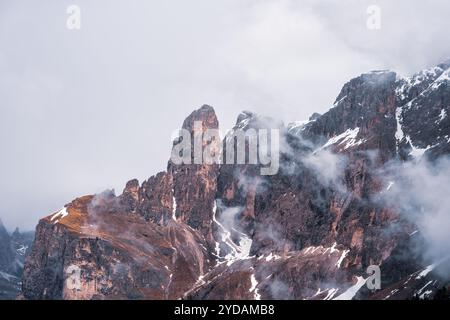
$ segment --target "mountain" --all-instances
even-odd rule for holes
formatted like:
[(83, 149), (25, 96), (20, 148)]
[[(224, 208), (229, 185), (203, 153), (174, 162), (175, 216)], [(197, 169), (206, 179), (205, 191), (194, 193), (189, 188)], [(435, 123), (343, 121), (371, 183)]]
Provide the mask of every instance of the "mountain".
[[(185, 144), (214, 152), (229, 144), (233, 149), (224, 148), (223, 159), (229, 154), (236, 160), (238, 148), (236, 135), (241, 131), (278, 132), (280, 153), (278, 173), (271, 175), (261, 175), (267, 163), (253, 163), (248, 155), (241, 164), (177, 163), (172, 156), (166, 169), (140, 184), (137, 180), (130, 180), (121, 194), (116, 196), (113, 191), (78, 198), (39, 222), (33, 247), (24, 267), (22, 293), (25, 299), (410, 299), (445, 298), (450, 278), (450, 260), (446, 227), (449, 221), (445, 194), (448, 188), (447, 160), (450, 149), (450, 64), (444, 63), (405, 79), (390, 71), (374, 71), (355, 78), (345, 84), (331, 109), (322, 115), (316, 113), (307, 121), (295, 122), (285, 126), (282, 122), (246, 111), (239, 115), (235, 126), (221, 141), (212, 137), (202, 140), (196, 139), (220, 126), (213, 108), (205, 105), (188, 116), (181, 127), (188, 133), (174, 140), (172, 154), (194, 161), (196, 155), (186, 155), (181, 145)], [(364, 286), (374, 266), (380, 268), (381, 285), (378, 290)], [(245, 150), (251, 150), (252, 140), (247, 136)], [(258, 139), (257, 151), (263, 151), (262, 142)], [(278, 141), (271, 136), (269, 143)]]
[(0, 300), (5, 299), (12, 299), (19, 295), (21, 288), (21, 279), (25, 258), (29, 251), (28, 249), (31, 245), (33, 241), (33, 233), (31, 232), (22, 233), (17, 229), (10, 235), (0, 220)]

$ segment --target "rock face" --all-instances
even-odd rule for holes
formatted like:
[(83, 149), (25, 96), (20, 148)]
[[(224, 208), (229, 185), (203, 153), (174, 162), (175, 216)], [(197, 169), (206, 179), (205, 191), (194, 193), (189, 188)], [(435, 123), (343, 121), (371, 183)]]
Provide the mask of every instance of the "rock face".
[[(212, 245), (212, 219), (216, 193), (217, 189), (217, 178), (219, 170), (218, 164), (196, 164), (194, 160), (194, 152), (191, 153), (191, 158), (192, 164), (184, 164), (178, 165), (169, 160), (168, 171), (171, 176), (173, 181), (173, 191), (174, 215), (175, 219), (186, 224), (195, 230), (199, 230), (208, 242)], [(184, 121), (182, 128), (188, 130), (191, 134), (191, 141), (192, 151), (194, 151), (194, 145), (197, 139), (201, 139), (201, 151), (210, 148), (217, 151), (221, 141), (203, 141), (202, 136), (206, 129), (218, 130), (219, 124), (213, 108), (206, 105), (195, 111)], [(199, 124), (200, 132), (195, 132), (194, 127), (195, 123)], [(175, 148), (179, 140), (173, 143)]]
[[(408, 78), (400, 78), (394, 72), (376, 71), (361, 75), (345, 84), (332, 108), (323, 115), (315, 114), (307, 121), (287, 125), (246, 111), (239, 115), (235, 127), (221, 142), (216, 139), (197, 140), (208, 129), (217, 129), (219, 125), (213, 109), (206, 105), (193, 112), (181, 126), (189, 133), (174, 140), (173, 151), (191, 162), (178, 164), (171, 157), (166, 171), (157, 174), (141, 184), (136, 180), (129, 181), (119, 197), (111, 192), (79, 198), (39, 222), (32, 251), (25, 264), (23, 280), (23, 297), (27, 299), (350, 299), (400, 299), (442, 297), (449, 283), (448, 270), (449, 256), (428, 265), (421, 255), (428, 243), (413, 220), (408, 219), (394, 206), (380, 200), (392, 188), (392, 183), (386, 184), (386, 169), (394, 161), (400, 165), (425, 161), (432, 163), (448, 155), (450, 150), (450, 89), (449, 64), (442, 64)], [(261, 164), (253, 164), (248, 157), (242, 164), (195, 163), (195, 155), (180, 154), (180, 144), (190, 137), (191, 146), (199, 142), (202, 150), (218, 150), (232, 140), (236, 131), (251, 129), (278, 129), (280, 133), (280, 169), (276, 175), (260, 175)], [(381, 267), (381, 289), (374, 291), (366, 288), (367, 268), (374, 265)], [(247, 149), (252, 142), (248, 139), (244, 141)], [(224, 148), (223, 157), (231, 150)]]
[[(148, 221), (138, 214), (126, 214), (121, 211), (108, 212), (109, 205), (92, 207), (93, 203), (104, 200), (90, 196), (86, 196), (75, 200), (65, 207), (66, 216), (57, 213), (40, 221), (37, 229), (36, 238), (32, 253), (25, 266), (23, 287), (24, 297), (31, 299), (113, 299), (117, 298), (138, 299), (169, 299), (178, 297), (192, 286), (203, 272), (208, 269), (210, 256), (204, 248), (205, 242), (199, 233), (176, 221), (169, 221), (165, 227)], [(81, 272), (79, 280), (73, 280), (77, 272)]]
[(10, 235), (0, 221), (0, 300), (5, 299), (14, 299), (20, 292), (22, 271), (25, 258), (33, 241), (33, 232), (22, 233), (17, 229)]

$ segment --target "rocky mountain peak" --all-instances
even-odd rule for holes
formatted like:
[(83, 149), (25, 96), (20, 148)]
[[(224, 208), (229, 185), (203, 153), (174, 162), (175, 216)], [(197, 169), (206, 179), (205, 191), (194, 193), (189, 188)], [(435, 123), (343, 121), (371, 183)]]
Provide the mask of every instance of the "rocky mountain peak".
[(219, 125), (217, 117), (214, 108), (208, 105), (204, 105), (198, 109), (194, 111), (185, 119), (183, 123), (182, 128), (193, 132), (194, 126), (194, 122), (198, 121), (202, 122), (203, 129), (218, 129)]
[(140, 187), (139, 181), (137, 179), (133, 179), (127, 182), (122, 194), (123, 195), (130, 195), (137, 200)]
[[(396, 73), (389, 71), (374, 71), (362, 74), (357, 77), (352, 79), (344, 85), (333, 106), (335, 106), (342, 102), (345, 97), (350, 98), (350, 96), (354, 96), (354, 99), (360, 99), (365, 96), (369, 93), (373, 93), (378, 92), (385, 90), (389, 90), (392, 86), (396, 79)], [(355, 101), (356, 103), (360, 102), (363, 106), (362, 101)]]
[[(219, 129), (219, 123), (214, 110), (211, 106), (204, 105), (190, 114), (183, 123), (183, 129), (187, 129), (191, 134), (190, 155), (186, 155), (189, 162), (175, 163), (172, 158), (169, 160), (167, 172), (168, 176), (166, 179), (170, 181), (173, 197), (172, 201), (173, 219), (185, 222), (194, 229), (199, 230), (204, 234), (208, 241), (212, 241), (212, 233), (211, 224), (213, 213), (213, 208), (215, 203), (214, 199), (217, 187), (217, 177), (219, 170), (219, 165), (216, 163), (208, 164), (203, 161), (203, 154), (207, 148), (212, 153), (218, 155), (220, 150), (219, 146), (221, 142), (213, 137), (209, 137), (209, 139), (204, 139), (204, 134), (207, 129)], [(174, 141), (172, 153), (177, 150), (179, 144), (184, 143), (182, 135)], [(201, 123), (201, 128), (195, 128), (196, 121)], [(201, 150), (196, 144), (196, 139), (199, 139)]]
[(309, 117), (309, 121), (313, 121), (316, 120), (322, 116), (321, 114), (314, 112), (316, 113), (314, 113)]
[[(109, 298), (144, 299), (333, 299), (411, 297), (426, 287), (429, 296), (448, 281), (431, 272), (434, 267), (425, 265), (418, 256), (416, 242), (424, 244), (417, 225), (401, 216), (396, 207), (379, 201), (379, 197), (388, 193), (394, 182), (384, 185), (384, 176), (379, 176), (387, 163), (401, 159), (400, 166), (411, 157), (432, 153), (437, 157), (450, 154), (450, 124), (449, 120), (450, 90), (445, 71), (441, 66), (406, 79), (399, 78), (392, 71), (375, 71), (360, 75), (345, 84), (332, 108), (322, 115), (316, 114), (307, 122), (289, 124), (287, 134), (281, 122), (246, 111), (238, 116), (235, 129), (280, 128), (286, 145), (280, 160), (280, 171), (273, 176), (261, 177), (253, 164), (177, 163), (170, 159), (166, 170), (151, 177), (140, 185), (136, 179), (128, 182), (121, 196), (89, 196), (77, 199), (59, 211), (41, 220), (38, 226), (33, 249), (24, 269), (23, 294), (26, 299), (104, 299)], [(174, 140), (174, 151), (184, 139), (195, 138), (195, 121), (201, 122), (201, 134), (207, 129), (218, 129), (219, 123), (212, 107), (204, 105), (190, 114), (182, 124), (189, 133)], [(383, 274), (383, 289), (375, 294), (363, 288), (367, 267), (377, 265), (389, 272)], [(81, 289), (70, 289), (65, 281), (67, 269), (75, 264), (82, 270)], [(206, 148), (223, 142), (210, 140), (201, 142), (201, 152)]]

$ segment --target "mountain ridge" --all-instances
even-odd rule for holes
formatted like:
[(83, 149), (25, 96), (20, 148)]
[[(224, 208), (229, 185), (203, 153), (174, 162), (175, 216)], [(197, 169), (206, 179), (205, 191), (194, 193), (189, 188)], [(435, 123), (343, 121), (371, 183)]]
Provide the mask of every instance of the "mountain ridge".
[[(249, 112), (240, 113), (233, 130), (252, 129), (277, 129), (281, 131), (281, 160), (279, 173), (272, 176), (259, 176), (259, 164), (176, 164), (169, 159), (167, 169), (141, 183), (131, 179), (120, 196), (109, 193), (78, 198), (59, 211), (41, 220), (36, 230), (36, 240), (25, 264), (22, 291), (25, 299), (353, 299), (389, 299), (430, 298), (443, 286), (448, 286), (448, 279), (432, 269), (447, 269), (448, 260), (426, 266), (415, 250), (427, 244), (426, 233), (417, 232), (418, 226), (384, 198), (393, 186), (379, 173), (396, 160), (400, 168), (405, 163), (433, 162), (450, 154), (450, 119), (450, 89), (443, 65), (439, 65), (430, 72), (424, 71), (404, 80), (391, 71), (365, 73), (344, 85), (332, 108), (322, 115), (316, 115), (306, 123), (285, 126), (274, 120)], [(187, 117), (182, 126), (194, 136), (194, 122), (199, 120), (203, 132), (208, 129), (218, 129), (219, 123), (212, 106), (204, 105)], [(379, 265), (382, 271), (382, 288), (375, 293), (363, 287), (362, 280), (367, 278), (366, 269), (372, 265)], [(69, 269), (74, 266), (80, 270), (80, 286), (76, 289), (68, 285)], [(202, 147), (218, 148), (220, 141), (202, 142)], [(183, 139), (177, 138), (173, 143), (174, 150)]]

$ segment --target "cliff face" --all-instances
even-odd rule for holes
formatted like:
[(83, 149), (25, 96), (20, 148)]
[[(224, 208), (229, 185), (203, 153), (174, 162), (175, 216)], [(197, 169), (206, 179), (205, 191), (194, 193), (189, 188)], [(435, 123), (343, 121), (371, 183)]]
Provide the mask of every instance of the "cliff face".
[[(450, 152), (450, 110), (449, 65), (443, 64), (405, 79), (392, 72), (378, 71), (362, 75), (345, 84), (332, 108), (323, 115), (316, 114), (307, 122), (287, 125), (246, 111), (239, 115), (234, 130), (224, 137), (223, 146), (239, 130), (277, 128), (280, 132), (280, 169), (276, 175), (260, 176), (260, 164), (177, 164), (170, 160), (166, 172), (162, 172), (142, 183), (132, 179), (119, 197), (109, 192), (76, 199), (61, 210), (41, 220), (36, 231), (36, 239), (25, 266), (23, 280), (23, 297), (30, 299), (299, 299), (365, 298), (384, 299), (431, 297), (439, 288), (448, 284), (448, 278), (432, 271), (449, 262), (445, 259), (427, 268), (422, 259), (421, 251), (427, 243), (414, 221), (405, 217), (399, 209), (380, 199), (390, 192), (393, 182), (386, 181), (392, 162), (400, 165), (425, 161), (432, 163), (445, 157)], [(200, 132), (219, 127), (213, 108), (204, 105), (185, 120), (182, 127), (189, 131), (193, 144), (199, 132), (194, 130), (195, 123), (201, 123)], [(382, 289), (375, 292), (366, 289), (364, 281), (368, 276), (365, 270), (372, 265), (381, 266)], [(202, 141), (202, 148), (218, 149), (220, 141)], [(174, 140), (174, 151), (184, 141), (181, 137)]]

